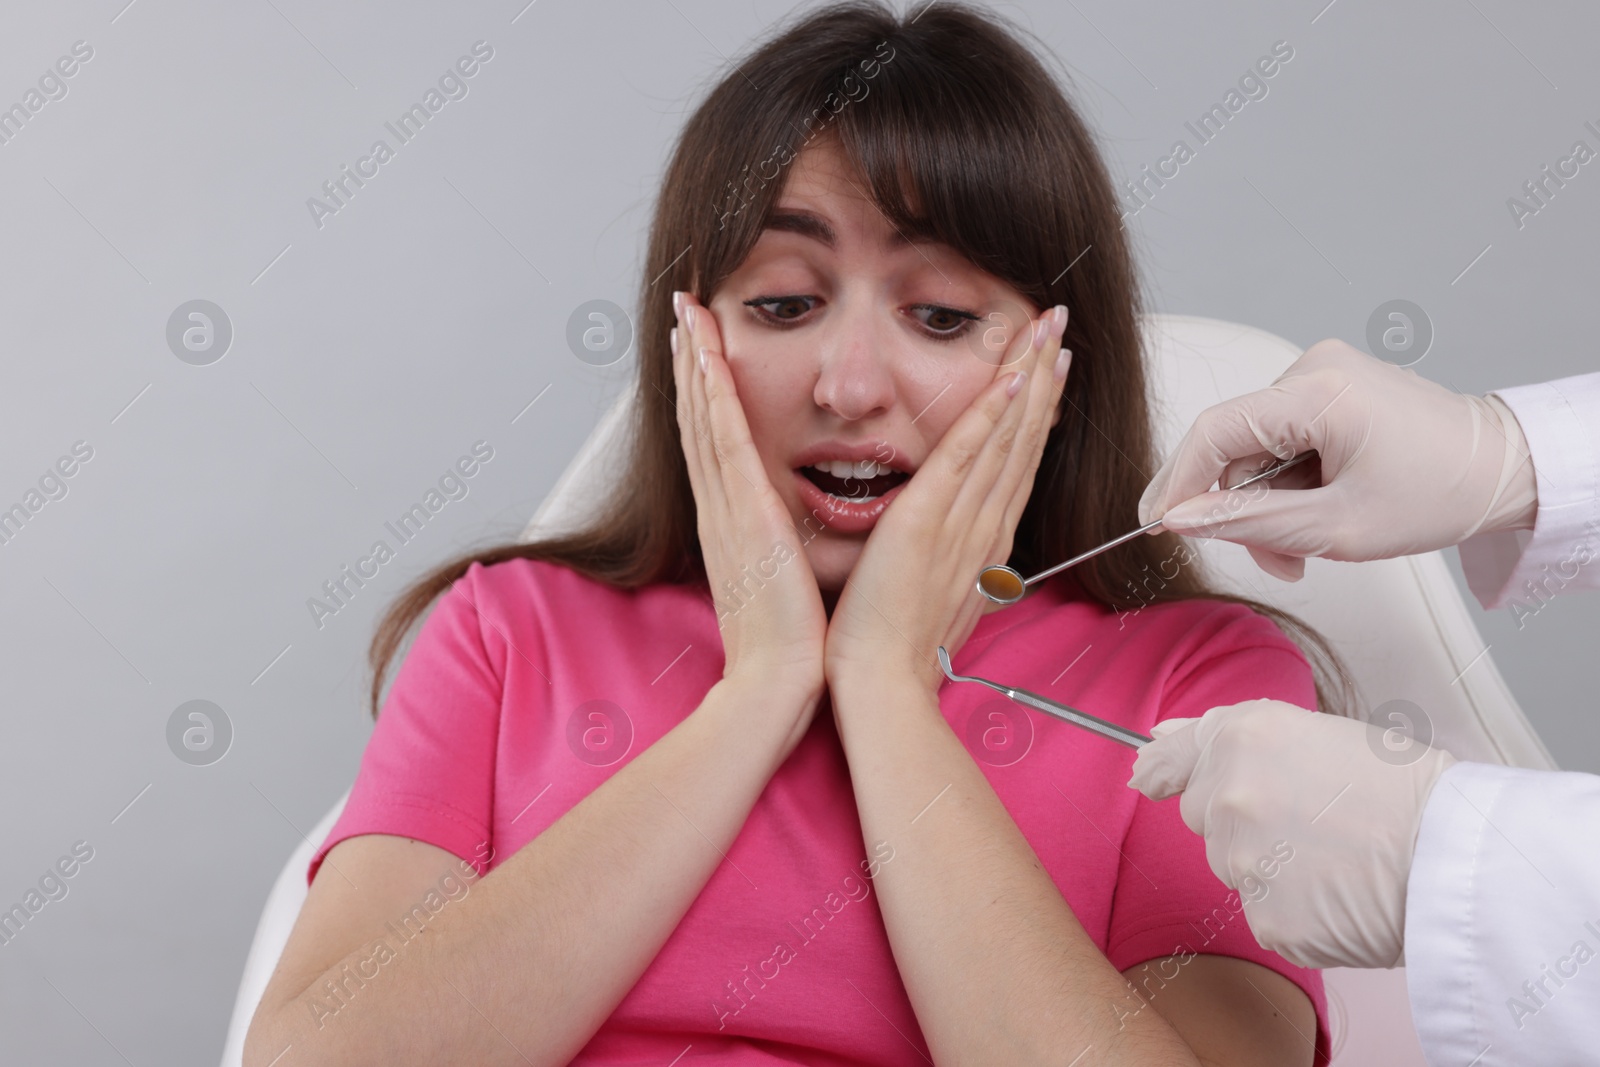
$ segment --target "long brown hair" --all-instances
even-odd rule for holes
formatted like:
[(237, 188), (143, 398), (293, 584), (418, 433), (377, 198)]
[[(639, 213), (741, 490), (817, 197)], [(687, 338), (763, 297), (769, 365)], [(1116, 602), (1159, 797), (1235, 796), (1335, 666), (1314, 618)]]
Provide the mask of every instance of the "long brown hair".
[[(703, 305), (749, 253), (780, 193), (793, 157), (820, 137), (833, 138), (867, 182), (874, 200), (894, 227), (939, 239), (1043, 308), (1062, 303), (1071, 310), (1062, 345), (1075, 352), (1058, 425), (1049, 433), (1031, 496), (1015, 533), (1009, 564), (1027, 575), (1136, 527), (1138, 498), (1156, 467), (1141, 342), (1139, 285), (1110, 179), (1089, 129), (1016, 29), (994, 14), (959, 3), (935, 3), (906, 18), (877, 2), (846, 2), (811, 11), (760, 45), (715, 85), (689, 119), (663, 176), (639, 290), (637, 409), (622, 472), (585, 527), (576, 532), (470, 551), (426, 574), (403, 591), (379, 622), (369, 652), (371, 713), (377, 717), (386, 670), (414, 621), (476, 561), (486, 566), (514, 558), (552, 561), (612, 587), (630, 589), (658, 582), (707, 584), (697, 533), (695, 505), (675, 414), (676, 392), (668, 341), (672, 290), (690, 290)], [(1315, 671), (1320, 708), (1346, 711), (1350, 681), (1324, 638), (1285, 611), (1212, 589), (1194, 562), (1166, 570), (1188, 554), (1175, 535), (1163, 533), (1133, 540), (1076, 568), (1070, 579), (1078, 594), (1125, 612), (1163, 601), (1204, 597), (1241, 603), (1273, 619), (1304, 650)]]

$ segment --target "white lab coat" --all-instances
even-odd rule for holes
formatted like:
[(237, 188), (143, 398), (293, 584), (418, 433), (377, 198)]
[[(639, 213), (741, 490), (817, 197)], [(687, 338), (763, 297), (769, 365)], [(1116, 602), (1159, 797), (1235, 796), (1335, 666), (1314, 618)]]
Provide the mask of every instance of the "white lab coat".
[[(1405, 962), (1414, 1022), (1432, 1067), (1553, 1067), (1600, 1063), (1600, 776), (1462, 762), (1439, 777), (1423, 815), (1408, 886), (1405, 922)], [(1600, 587), (1600, 373), (1496, 391), (1518, 418), (1533, 454), (1539, 500), (1534, 530), (1478, 535), (1459, 546), (1469, 586), (1486, 608), (1508, 607), (1523, 626), (1557, 593)], [(1590, 710), (1600, 731), (1599, 704)]]

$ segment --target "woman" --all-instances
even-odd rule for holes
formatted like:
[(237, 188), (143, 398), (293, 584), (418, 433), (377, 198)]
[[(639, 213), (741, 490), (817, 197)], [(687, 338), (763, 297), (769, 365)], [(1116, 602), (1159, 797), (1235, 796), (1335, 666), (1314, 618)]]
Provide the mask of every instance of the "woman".
[[(1140, 539), (997, 610), (972, 592), (982, 565), (1008, 560), (1026, 573), (1127, 528), (1152, 461), (1132, 269), (1109, 180), (1086, 130), (1038, 61), (989, 15), (942, 3), (903, 20), (873, 4), (818, 11), (758, 48), (691, 117), (666, 174), (643, 277), (639, 415), (627, 469), (587, 530), (462, 557), (421, 580), (392, 607), (373, 644), (373, 711), (388, 663), (412, 622), (436, 600), (387, 697), (349, 803), (309, 869), (310, 894), (249, 1033), (245, 1062), (266, 1065), (286, 1050), (315, 1063), (901, 1063), (1312, 1064), (1328, 1044), (1319, 976), (1260, 949), (1176, 812), (1126, 790), (1131, 752), (1029, 715), (976, 686), (945, 686), (933, 649), (949, 648), (956, 667), (1044, 691), (1137, 728), (1246, 697), (1316, 701), (1308, 660), (1268, 617), (1207, 592), (1174, 537)], [(1294, 853), (1288, 842), (1261, 861), (1257, 893)]]

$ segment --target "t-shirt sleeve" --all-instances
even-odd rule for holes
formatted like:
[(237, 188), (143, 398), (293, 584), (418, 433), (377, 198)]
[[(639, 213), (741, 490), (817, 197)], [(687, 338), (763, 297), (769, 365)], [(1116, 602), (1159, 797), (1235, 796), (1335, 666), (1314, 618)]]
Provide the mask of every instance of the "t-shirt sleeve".
[(364, 753), (351, 794), (338, 820), (311, 860), (306, 877), (309, 886), (328, 851), (341, 840), (362, 834), (379, 833), (408, 837), (438, 846), (473, 864), (480, 876), (488, 872), (495, 763), (503, 689), (502, 676), (486, 646), (480, 612), (486, 584), (482, 565), (475, 562), (434, 603), (393, 680)]
[[(1139, 794), (1123, 845), (1107, 943), (1107, 958), (1119, 971), (1165, 956), (1218, 955), (1248, 960), (1284, 975), (1305, 991), (1316, 1009), (1315, 1064), (1326, 1064), (1330, 1046), (1326, 1001), (1320, 971), (1297, 966), (1259, 945), (1248, 927), (1239, 891), (1225, 887), (1208, 866), (1203, 838), (1189, 830), (1181, 818), (1178, 797), (1155, 803)], [(1158, 719), (1202, 715), (1211, 707), (1261, 698), (1279, 699), (1311, 710), (1317, 707), (1313, 675), (1305, 657), (1271, 620), (1240, 606), (1236, 615), (1181, 664), (1165, 685)], [(1271, 870), (1277, 857), (1263, 857)]]

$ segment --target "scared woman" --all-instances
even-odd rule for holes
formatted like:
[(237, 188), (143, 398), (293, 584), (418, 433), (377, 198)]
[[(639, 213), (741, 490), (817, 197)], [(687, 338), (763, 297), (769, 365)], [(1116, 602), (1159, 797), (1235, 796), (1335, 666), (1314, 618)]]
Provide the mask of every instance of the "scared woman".
[[(934, 649), (949, 648), (957, 671), (1004, 679), (1145, 732), (1157, 721), (1261, 696), (1316, 707), (1323, 644), (1285, 617), (1208, 589), (1171, 534), (1137, 539), (999, 608), (973, 591), (979, 570), (1000, 561), (1029, 574), (1137, 525), (1137, 498), (1154, 467), (1136, 279), (1111, 184), (1091, 134), (1036, 54), (992, 14), (941, 2), (904, 16), (860, 2), (810, 12), (739, 62), (692, 114), (665, 170), (641, 279), (637, 400), (625, 467), (582, 530), (462, 556), (416, 582), (390, 609), (373, 644), (375, 728), (346, 808), (309, 868), (310, 893), (249, 1033), (245, 1063), (264, 1067), (289, 1046), (294, 1063), (471, 1064), (1313, 1064), (1329, 1043), (1321, 978), (1260, 948), (1172, 802), (1156, 805), (1127, 787), (1131, 751), (943, 678)], [(378, 713), (389, 661), (423, 612), (427, 614)], [(469, 872), (458, 894), (435, 890), (453, 870)], [(1293, 863), (1292, 840), (1260, 862)]]

